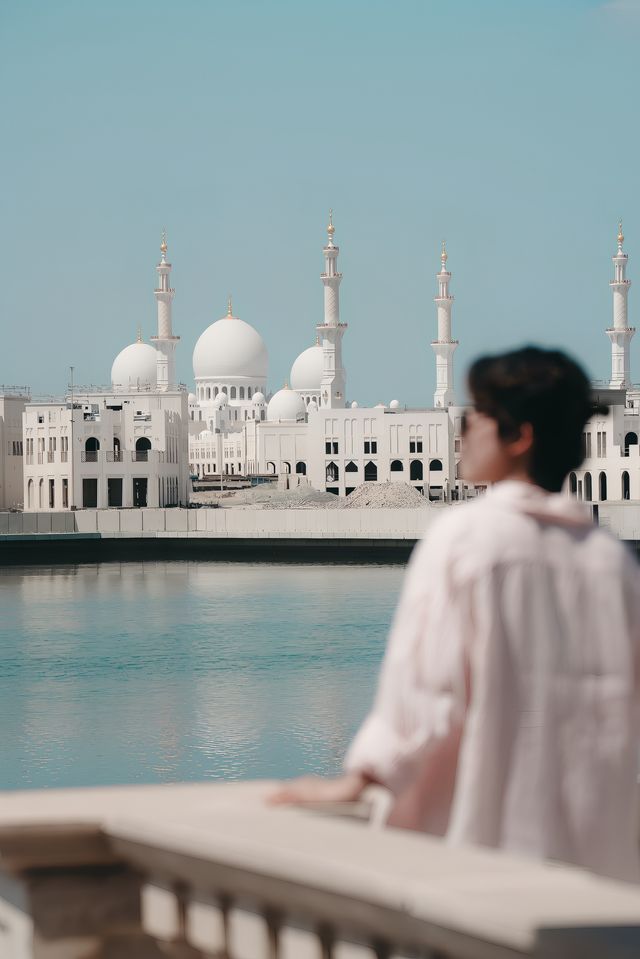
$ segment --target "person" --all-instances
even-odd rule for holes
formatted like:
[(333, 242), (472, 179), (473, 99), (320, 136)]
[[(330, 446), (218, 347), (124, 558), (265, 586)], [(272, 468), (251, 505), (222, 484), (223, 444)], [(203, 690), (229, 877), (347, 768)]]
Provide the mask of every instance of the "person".
[(393, 797), (388, 824), (444, 837), (448, 842), (479, 844), (537, 858), (573, 863), (612, 878), (639, 880), (637, 771), (640, 724), (640, 589), (638, 564), (625, 546), (593, 523), (589, 509), (561, 492), (568, 473), (581, 464), (583, 429), (594, 410), (589, 383), (581, 368), (562, 352), (528, 347), (508, 353), (481, 358), (472, 365), (467, 382), (473, 403), (463, 430), (462, 475), (469, 483), (490, 485), (488, 492), (473, 501), (443, 510), (412, 555), (384, 659), (374, 705), (347, 753), (343, 775), (333, 779), (306, 777), (281, 786), (270, 801), (279, 803), (355, 800), (372, 781), (388, 787)]

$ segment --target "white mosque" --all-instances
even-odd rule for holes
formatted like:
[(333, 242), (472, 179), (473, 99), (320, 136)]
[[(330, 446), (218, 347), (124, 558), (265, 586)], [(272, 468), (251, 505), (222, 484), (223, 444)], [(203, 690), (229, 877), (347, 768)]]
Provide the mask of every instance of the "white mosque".
[[(321, 279), (324, 296), (323, 320), (315, 327), (315, 341), (294, 360), (288, 384), (271, 395), (268, 386), (268, 351), (260, 332), (235, 314), (230, 299), (226, 315), (203, 330), (193, 350), (194, 393), (176, 381), (175, 352), (180, 339), (173, 334), (171, 272), (164, 236), (157, 270), (157, 334), (148, 345), (139, 337), (116, 356), (111, 369), (111, 386), (103, 390), (75, 388), (62, 404), (24, 404), (24, 509), (29, 510), (187, 505), (190, 496), (191, 478), (278, 476), (288, 485), (302, 482), (343, 497), (367, 482), (404, 482), (431, 499), (448, 501), (472, 494), (458, 477), (461, 408), (455, 402), (453, 358), (458, 343), (452, 336), (451, 276), (444, 242), (436, 282), (437, 337), (431, 344), (436, 359), (436, 387), (432, 407), (404, 409), (397, 400), (365, 409), (349, 399), (341, 346), (348, 326), (341, 321), (339, 296), (341, 279), (333, 218), (330, 213)], [(621, 226), (613, 262), (613, 325), (606, 331), (611, 343), (611, 378), (608, 384), (593, 386), (610, 413), (590, 422), (584, 436), (585, 462), (568, 480), (568, 492), (586, 501), (640, 500), (640, 462), (638, 442), (640, 391), (631, 384), (630, 343), (634, 332), (627, 319), (629, 281)]]

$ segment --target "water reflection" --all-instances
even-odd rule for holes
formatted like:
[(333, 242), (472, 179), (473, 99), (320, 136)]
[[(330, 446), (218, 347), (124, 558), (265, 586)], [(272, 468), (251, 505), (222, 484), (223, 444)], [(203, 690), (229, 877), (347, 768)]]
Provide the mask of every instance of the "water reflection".
[(177, 562), (93, 565), (44, 569), (3, 569), (0, 573), (0, 601), (3, 613), (0, 629), (0, 724), (3, 756), (0, 785), (5, 788), (212, 778), (221, 779), (334, 771), (371, 698), (380, 659), (403, 573), (399, 567), (279, 566)]

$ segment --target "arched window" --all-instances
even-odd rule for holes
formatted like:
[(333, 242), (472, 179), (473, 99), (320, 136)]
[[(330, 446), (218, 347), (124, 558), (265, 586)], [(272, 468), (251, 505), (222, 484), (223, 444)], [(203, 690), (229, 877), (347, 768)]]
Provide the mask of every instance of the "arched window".
[(276, 472), (275, 462), (268, 462), (267, 465), (267, 472), (271, 474), (275, 474)]
[(400, 472), (404, 470), (403, 464), (401, 460), (393, 460), (390, 465), (390, 472)]
[(86, 462), (97, 462), (100, 444), (96, 437), (88, 437), (85, 443), (85, 454), (84, 458)]
[(289, 462), (283, 461), (282, 465), (283, 469), (283, 472), (288, 475), (291, 474), (291, 465)]
[(211, 389), (212, 388), (208, 387), (206, 389), (206, 399), (209, 400), (211, 399)]
[(33, 506), (33, 480), (30, 478), (27, 485), (27, 506), (30, 510)]
[(364, 478), (365, 482), (373, 482), (377, 481), (378, 472), (377, 467), (372, 461), (366, 463), (364, 470)]
[(590, 472), (586, 472), (584, 478), (584, 499), (589, 502), (593, 499), (592, 487), (592, 478)]
[(607, 501), (607, 478), (605, 472), (601, 472), (599, 476), (599, 491), (600, 495), (599, 497), (601, 501)]
[(625, 435), (624, 448), (624, 456), (628, 457), (630, 453), (630, 447), (635, 445), (636, 447), (638, 444), (638, 434), (634, 432), (630, 432)]
[(265, 420), (265, 412), (263, 409), (260, 414), (260, 420), (263, 421)]
[(413, 460), (410, 464), (410, 478), (412, 481), (417, 480), (423, 480), (423, 465), (422, 461), (417, 460)]
[(252, 395), (252, 388), (249, 386), (247, 389), (247, 398), (250, 399)]
[(326, 483), (333, 483), (338, 482), (339, 478), (339, 468), (334, 462), (330, 462), (326, 468)]
[(296, 463), (296, 474), (302, 475), (306, 475), (306, 463), (302, 461)]
[(630, 479), (628, 471), (623, 471), (622, 476), (622, 500), (630, 500)]
[(151, 442), (148, 437), (139, 437), (136, 441), (134, 459), (139, 462), (148, 460), (148, 453), (151, 448)]
[(437, 459), (433, 459), (430, 464), (430, 469), (432, 472), (439, 471), (443, 471), (443, 466), (441, 460)]
[(213, 396), (214, 398), (218, 396), (219, 392), (219, 388), (217, 386), (213, 388)]
[(39, 508), (43, 508), (43, 499), (44, 481), (42, 478), (39, 480), (38, 491), (38, 504)]
[(232, 386), (230, 390), (230, 398), (232, 399), (236, 399), (236, 393), (237, 395), (236, 387)]
[(239, 397), (240, 399), (244, 399), (245, 397), (245, 390), (244, 386), (240, 386), (242, 387), (239, 387)]
[(575, 473), (571, 472), (569, 476), (569, 483), (570, 493), (575, 496), (577, 495), (577, 478)]
[(356, 464), (352, 461), (350, 461), (345, 467), (345, 472), (357, 472), (358, 468)]

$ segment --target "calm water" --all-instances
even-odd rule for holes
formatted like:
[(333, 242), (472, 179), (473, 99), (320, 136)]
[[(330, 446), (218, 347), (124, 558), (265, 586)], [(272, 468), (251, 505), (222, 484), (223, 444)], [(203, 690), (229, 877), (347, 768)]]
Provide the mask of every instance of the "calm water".
[(280, 566), (178, 562), (0, 570), (0, 788), (19, 788), (185, 780), (284, 777), (304, 772), (331, 773), (338, 769), (343, 753), (369, 704), (404, 569), (392, 566)]

